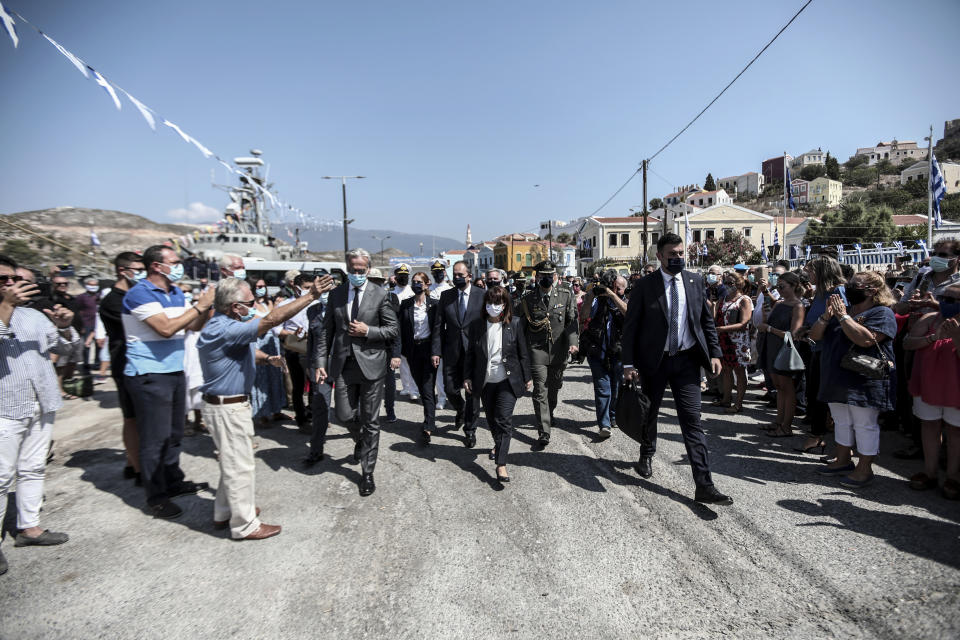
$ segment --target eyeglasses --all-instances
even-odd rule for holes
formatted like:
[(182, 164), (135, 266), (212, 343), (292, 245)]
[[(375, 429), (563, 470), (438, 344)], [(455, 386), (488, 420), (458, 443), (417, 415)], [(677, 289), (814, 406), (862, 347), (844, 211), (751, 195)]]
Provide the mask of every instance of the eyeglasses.
[(54, 282), (53, 285), (57, 287), (66, 286), (68, 286), (68, 282)]
[(23, 277), (16, 275), (0, 275), (0, 284), (6, 284), (10, 282), (16, 283), (23, 281)]
[(236, 303), (244, 306), (249, 308), (254, 306), (256, 302), (256, 300), (251, 300), (247, 301), (237, 301)]

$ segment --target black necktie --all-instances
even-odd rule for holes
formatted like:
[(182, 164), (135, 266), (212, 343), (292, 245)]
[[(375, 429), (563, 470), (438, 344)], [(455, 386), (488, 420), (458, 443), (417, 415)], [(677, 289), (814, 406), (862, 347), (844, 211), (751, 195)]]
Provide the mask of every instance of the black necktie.
[(354, 297), (351, 308), (351, 321), (357, 321), (359, 310), (360, 287), (354, 287)]
[(460, 297), (460, 303), (458, 309), (458, 319), (461, 325), (465, 316), (466, 306), (466, 292), (461, 290)]
[(679, 299), (676, 276), (671, 278), (670, 301), (670, 313), (668, 343), (669, 355), (674, 356), (679, 350)]

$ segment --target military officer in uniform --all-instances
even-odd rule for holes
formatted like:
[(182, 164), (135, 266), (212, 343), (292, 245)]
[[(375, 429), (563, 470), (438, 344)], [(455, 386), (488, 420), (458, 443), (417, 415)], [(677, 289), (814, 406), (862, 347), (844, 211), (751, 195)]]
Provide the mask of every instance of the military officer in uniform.
[(558, 285), (555, 264), (548, 259), (536, 265), (537, 279), (535, 287), (522, 295), (518, 310), (522, 327), (530, 353), (533, 382), (533, 402), (539, 437), (534, 448), (541, 450), (549, 444), (554, 411), (556, 407), (568, 356), (578, 352), (578, 328), (576, 300), (570, 289)]
[[(434, 282), (429, 289), (429, 296), (439, 302), (441, 294), (445, 291), (454, 287), (448, 280), (446, 271), (447, 267), (446, 263), (438, 259), (431, 266), (431, 276)], [(444, 410), (446, 405), (446, 392), (444, 384), (443, 365), (441, 360), (436, 378), (436, 397), (437, 401), (436, 408), (440, 410)]]

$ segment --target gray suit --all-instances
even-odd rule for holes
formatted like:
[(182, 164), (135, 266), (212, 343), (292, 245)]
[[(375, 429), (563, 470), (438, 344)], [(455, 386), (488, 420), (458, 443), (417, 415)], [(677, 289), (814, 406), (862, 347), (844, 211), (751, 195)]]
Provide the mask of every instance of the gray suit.
[(376, 463), (379, 439), (379, 417), (383, 394), (383, 381), (388, 369), (391, 341), (400, 338), (398, 321), (385, 290), (367, 281), (363, 291), (356, 320), (369, 325), (366, 337), (356, 338), (349, 336), (349, 284), (345, 283), (331, 292), (315, 346), (311, 354), (311, 366), (315, 368), (324, 367), (335, 385), (335, 408), (338, 419), (349, 429), (358, 445), (363, 474), (372, 474)]

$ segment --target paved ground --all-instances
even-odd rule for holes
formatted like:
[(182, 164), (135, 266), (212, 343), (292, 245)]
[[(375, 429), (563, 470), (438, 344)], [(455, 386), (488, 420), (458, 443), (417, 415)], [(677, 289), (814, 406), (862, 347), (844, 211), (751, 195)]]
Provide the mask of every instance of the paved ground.
[[(54, 548), (14, 548), (9, 537), (3, 547), (12, 568), (0, 581), (0, 638), (382, 638), (471, 638), (505, 636), (524, 638), (825, 638), (943, 638), (960, 636), (960, 504), (908, 490), (903, 479), (916, 470), (915, 463), (894, 463), (888, 453), (902, 443), (898, 435), (885, 432), (879, 481), (856, 494), (814, 474), (818, 459), (792, 451), (796, 442), (761, 438), (756, 427), (763, 415), (755, 402), (738, 417), (706, 413), (716, 485), (735, 498), (735, 506), (712, 509), (692, 503), (692, 480), (669, 401), (652, 480), (641, 480), (631, 469), (639, 447), (617, 431), (609, 441), (596, 443), (589, 369), (574, 366), (563, 389), (560, 428), (547, 452), (533, 452), (532, 407), (528, 398), (519, 402), (515, 422), (523, 427), (511, 451), (511, 485), (495, 491), (488, 433), (481, 430), (478, 449), (465, 450), (448, 411), (440, 415), (446, 431), (427, 449), (415, 443), (421, 407), (408, 402), (398, 404), (399, 423), (387, 427), (382, 440), (375, 495), (362, 500), (357, 494), (358, 467), (347, 463), (353, 448), (343, 429), (333, 426), (327, 449), (332, 458), (309, 472), (300, 468), (305, 438), (289, 425), (262, 431), (258, 459), (258, 499), (265, 521), (284, 525), (282, 536), (260, 542), (235, 542), (211, 528), (212, 493), (177, 499), (187, 512), (179, 521), (158, 521), (141, 514), (142, 492), (121, 477), (119, 412), (105, 384), (91, 401), (72, 401), (58, 418), (56, 460), (49, 468), (43, 525), (71, 533), (70, 543)], [(182, 464), (191, 479), (216, 484), (218, 475), (209, 437), (188, 438)]]

